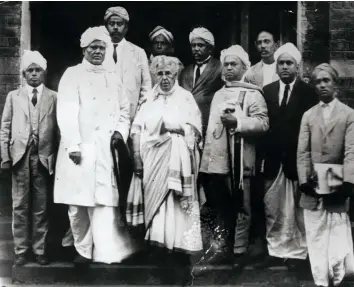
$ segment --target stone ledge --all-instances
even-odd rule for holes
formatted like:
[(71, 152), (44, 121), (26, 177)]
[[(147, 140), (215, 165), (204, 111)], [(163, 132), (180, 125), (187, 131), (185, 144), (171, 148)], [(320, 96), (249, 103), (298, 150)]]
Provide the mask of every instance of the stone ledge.
[[(294, 286), (298, 286), (299, 280), (312, 281), (311, 275), (307, 272), (289, 272), (286, 267), (277, 267), (261, 270), (254, 269), (252, 266), (248, 266), (241, 270), (236, 266), (231, 265), (215, 266), (208, 266), (208, 272), (202, 275), (192, 278), (190, 268), (159, 267), (150, 265), (128, 265), (114, 264), (110, 265), (100, 264), (92, 264), (85, 268), (81, 268), (75, 267), (73, 263), (57, 262), (45, 266), (41, 266), (35, 263), (29, 263), (22, 267), (14, 266), (12, 270), (12, 274), (13, 282), (17, 284), (44, 284), (59, 283), (68, 284), (72, 283), (89, 284), (108, 284), (147, 285), (156, 284), (187, 285), (193, 284), (198, 286), (227, 284), (247, 286), (263, 286), (268, 281), (269, 285)], [(203, 267), (197, 266), (197, 270)]]

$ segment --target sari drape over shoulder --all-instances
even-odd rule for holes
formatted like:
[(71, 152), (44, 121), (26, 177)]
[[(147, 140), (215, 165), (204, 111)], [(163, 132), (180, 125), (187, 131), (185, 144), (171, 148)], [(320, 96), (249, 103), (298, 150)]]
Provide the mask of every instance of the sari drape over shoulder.
[[(176, 83), (169, 95), (160, 95), (156, 88), (152, 90), (146, 103), (141, 107), (133, 124), (132, 133), (141, 133), (143, 140), (141, 147), (141, 155), (144, 169), (143, 184), (145, 225), (147, 229), (145, 239), (155, 244), (162, 245), (171, 250), (180, 250), (186, 252), (193, 252), (202, 250), (202, 245), (199, 212), (199, 196), (197, 192), (196, 179), (200, 158), (196, 140), (201, 133), (201, 116), (197, 105), (191, 93), (183, 89)], [(181, 126), (184, 130), (185, 135), (167, 132), (161, 134), (163, 122)], [(182, 202), (188, 202), (187, 207), (182, 208)]]

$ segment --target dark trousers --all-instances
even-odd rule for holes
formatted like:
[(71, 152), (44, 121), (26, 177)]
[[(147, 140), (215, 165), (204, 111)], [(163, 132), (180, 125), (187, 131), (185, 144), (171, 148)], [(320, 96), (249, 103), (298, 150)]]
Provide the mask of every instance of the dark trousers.
[(33, 143), (29, 145), (24, 156), (12, 169), (12, 187), (13, 209), (13, 216), (12, 227), (16, 254), (20, 254), (28, 251), (32, 247), (33, 252), (37, 255), (42, 255), (45, 251), (46, 239), (48, 231), (47, 202), (47, 197), (50, 186), (50, 177), (48, 171), (40, 162), (38, 154), (38, 149), (37, 144)]
[(225, 244), (228, 245), (226, 247), (232, 248), (233, 238), (234, 237), (235, 217), (236, 216), (232, 199), (228, 184), (228, 179), (227, 175), (217, 174), (208, 174), (200, 173), (200, 181), (203, 186), (207, 201), (207, 206), (209, 210), (208, 215), (209, 218), (202, 220), (207, 222), (207, 223), (216, 237), (221, 236), (226, 240)]

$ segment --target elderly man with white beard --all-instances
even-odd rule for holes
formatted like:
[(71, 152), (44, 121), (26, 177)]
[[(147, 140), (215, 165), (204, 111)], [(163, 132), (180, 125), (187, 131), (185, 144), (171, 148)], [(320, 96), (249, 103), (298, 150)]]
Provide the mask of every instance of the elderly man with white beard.
[(107, 263), (120, 262), (134, 252), (135, 248), (124, 226), (117, 225), (121, 215), (117, 207), (119, 199), (119, 190), (114, 176), (113, 165), (113, 159), (110, 148), (111, 142), (124, 144), (128, 136), (130, 124), (129, 109), (129, 103), (117, 78), (114, 70), (107, 70), (102, 64), (105, 57), (107, 44), (110, 40), (100, 27), (93, 27), (86, 30), (81, 37), (81, 47), (83, 51), (84, 59), (81, 63), (66, 70), (59, 84), (57, 113), (58, 123), (61, 133), (61, 140), (56, 168), (56, 175), (54, 195), (54, 202), (69, 205), (69, 218), (75, 246), (77, 253), (76, 263), (86, 263), (92, 261)]
[(208, 260), (209, 264), (219, 263), (227, 261), (231, 258), (230, 254), (234, 254), (239, 264), (244, 264), (248, 245), (248, 240), (251, 221), (250, 190), (250, 177), (255, 173), (255, 140), (257, 136), (267, 131), (268, 127), (267, 107), (261, 91), (258, 87), (244, 82), (246, 72), (250, 66), (248, 55), (241, 46), (235, 45), (221, 52), (222, 74), (225, 80), (225, 86), (216, 92), (212, 102), (204, 150), (202, 158), (200, 172), (203, 179), (203, 185), (208, 203), (216, 214), (221, 219), (218, 225), (214, 230), (214, 239), (222, 238), (216, 251)]

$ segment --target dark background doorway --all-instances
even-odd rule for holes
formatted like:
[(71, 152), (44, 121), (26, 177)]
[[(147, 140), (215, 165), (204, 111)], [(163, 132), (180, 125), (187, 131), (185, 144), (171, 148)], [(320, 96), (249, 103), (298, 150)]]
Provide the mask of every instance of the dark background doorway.
[(248, 50), (251, 61), (253, 65), (261, 59), (256, 49), (255, 42), (259, 32), (263, 29), (270, 30), (276, 35), (281, 45), (287, 42), (291, 42), (296, 45), (297, 43), (297, 1), (268, 2), (261, 2), (257, 1), (251, 3), (249, 11), (249, 46)]
[(210, 30), (214, 35), (216, 42), (215, 55), (218, 59), (221, 50), (229, 46), (232, 38), (239, 43), (239, 25), (234, 23), (239, 23), (238, 14), (240, 3), (231, 2), (113, 2), (46, 2), (31, 2), (30, 8), (31, 12), (31, 48), (39, 50), (46, 58), (48, 62), (47, 85), (56, 91), (61, 76), (67, 67), (79, 63), (82, 58), (81, 50), (79, 46), (81, 34), (89, 27), (103, 25), (103, 17), (106, 9), (112, 6), (122, 6), (126, 8), (130, 16), (129, 30), (126, 39), (145, 49), (149, 57), (148, 35), (156, 25), (162, 25), (173, 33), (175, 40), (175, 49), (176, 55), (185, 65), (191, 62), (191, 56), (188, 37), (190, 32), (194, 27), (202, 25)]

